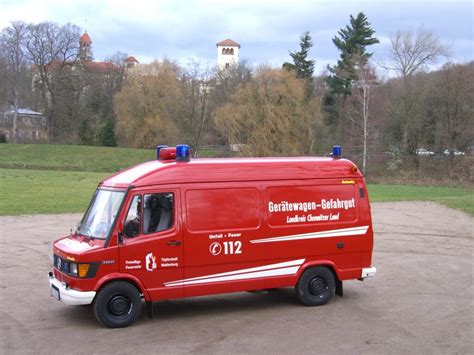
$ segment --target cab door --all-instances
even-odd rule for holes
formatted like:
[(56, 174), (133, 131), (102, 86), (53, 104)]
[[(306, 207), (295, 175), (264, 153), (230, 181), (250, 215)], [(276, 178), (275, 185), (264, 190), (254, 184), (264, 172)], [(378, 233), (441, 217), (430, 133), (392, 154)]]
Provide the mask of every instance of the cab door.
[(123, 222), (121, 236), (121, 243), (119, 247), (120, 272), (133, 275), (141, 281), (153, 300), (183, 297), (183, 286), (174, 284), (167, 286), (169, 282), (182, 280), (184, 275), (182, 224), (180, 217), (180, 197), (178, 189), (154, 189), (138, 190), (129, 196), (127, 207), (127, 213)]

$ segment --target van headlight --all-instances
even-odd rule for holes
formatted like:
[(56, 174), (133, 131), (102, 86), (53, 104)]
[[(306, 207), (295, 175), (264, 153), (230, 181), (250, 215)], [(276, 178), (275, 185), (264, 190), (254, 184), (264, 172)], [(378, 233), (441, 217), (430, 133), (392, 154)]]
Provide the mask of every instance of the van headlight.
[(89, 271), (91, 264), (89, 263), (70, 263), (69, 270), (69, 274), (74, 277), (82, 278), (86, 278), (88, 277)]
[(69, 272), (72, 276), (77, 277), (78, 273), (78, 267), (77, 263), (70, 263), (69, 270)]

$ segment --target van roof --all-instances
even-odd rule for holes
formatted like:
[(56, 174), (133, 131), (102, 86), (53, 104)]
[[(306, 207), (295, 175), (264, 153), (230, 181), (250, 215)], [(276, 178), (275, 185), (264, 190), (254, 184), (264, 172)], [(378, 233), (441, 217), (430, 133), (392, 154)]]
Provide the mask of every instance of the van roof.
[(228, 158), (192, 159), (188, 162), (177, 162), (173, 160), (157, 161), (149, 161), (121, 171), (102, 181), (100, 185), (108, 187), (125, 188), (131, 185), (136, 187), (163, 184), (205, 182), (252, 181), (267, 180), (307, 179), (322, 178), (354, 178), (362, 176), (358, 168), (356, 172), (351, 171), (355, 165), (350, 160), (315, 157), (300, 157), (298, 158)]

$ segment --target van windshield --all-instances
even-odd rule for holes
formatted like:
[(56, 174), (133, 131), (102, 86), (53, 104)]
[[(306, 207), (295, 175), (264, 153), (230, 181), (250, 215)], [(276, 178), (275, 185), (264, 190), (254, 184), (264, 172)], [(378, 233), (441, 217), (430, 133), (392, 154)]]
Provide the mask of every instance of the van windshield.
[(125, 195), (125, 191), (116, 191), (101, 189), (97, 189), (90, 206), (78, 226), (77, 231), (78, 233), (91, 238), (102, 239), (106, 239), (114, 222), (122, 202)]

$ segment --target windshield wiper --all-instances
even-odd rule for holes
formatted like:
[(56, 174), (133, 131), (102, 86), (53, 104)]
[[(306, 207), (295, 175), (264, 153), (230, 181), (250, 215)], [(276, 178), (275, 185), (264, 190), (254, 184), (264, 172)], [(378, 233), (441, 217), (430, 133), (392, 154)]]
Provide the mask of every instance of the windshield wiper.
[(78, 231), (80, 235), (81, 234), (89, 238), (94, 238), (91, 231), (89, 227), (88, 227), (84, 224), (80, 222), (79, 222), (77, 230), (77, 233)]

